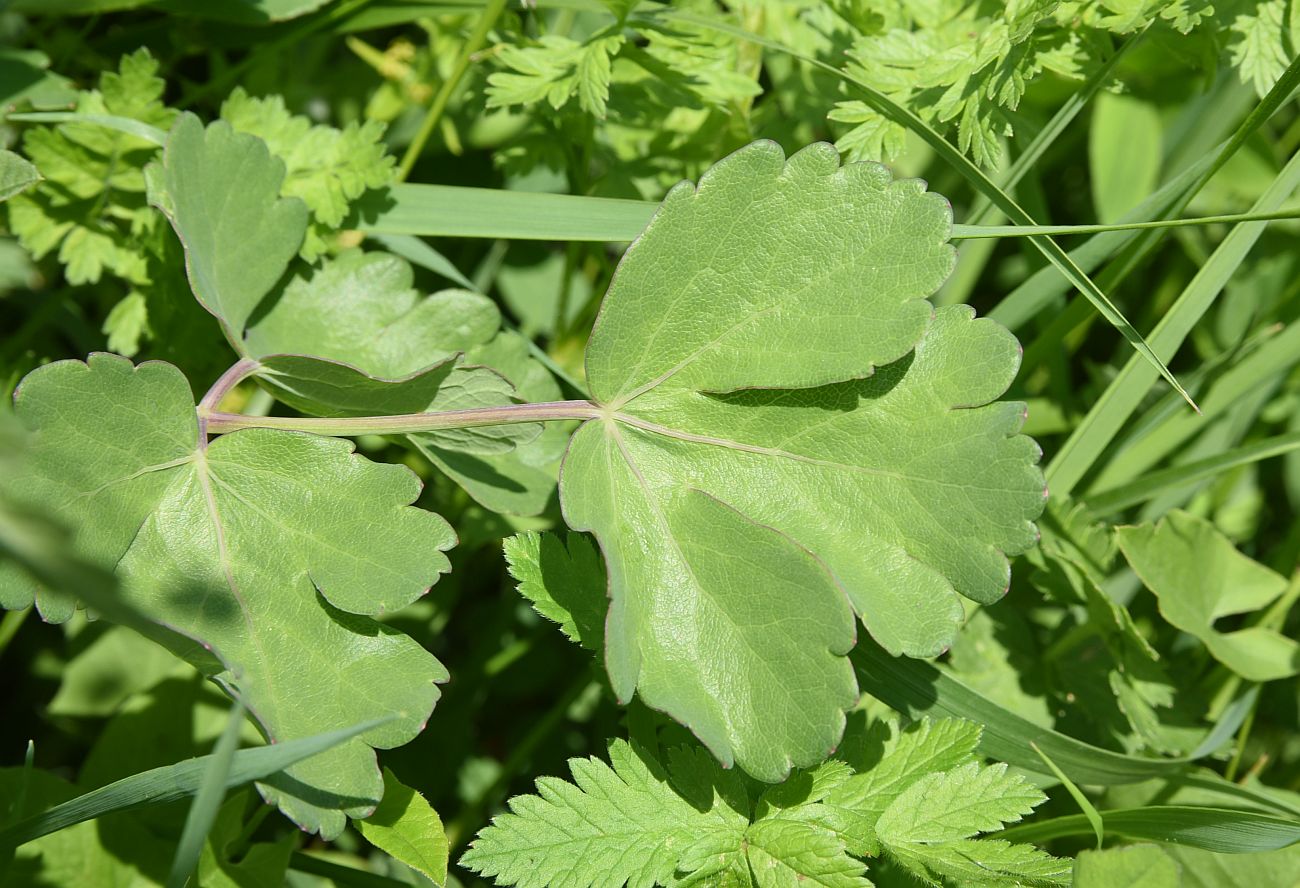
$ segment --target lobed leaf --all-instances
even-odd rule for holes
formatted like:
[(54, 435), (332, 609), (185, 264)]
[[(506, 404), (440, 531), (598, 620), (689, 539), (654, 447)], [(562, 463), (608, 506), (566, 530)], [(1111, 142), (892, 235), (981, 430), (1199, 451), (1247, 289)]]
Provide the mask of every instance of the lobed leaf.
[(817, 145), (785, 161), (776, 145), (757, 142), (718, 164), (696, 186), (678, 186), (619, 266), (588, 346), (588, 380), (595, 399), (611, 414), (577, 430), (561, 478), (562, 501), (569, 526), (596, 534), (611, 574), (606, 660), (614, 690), (624, 700), (636, 690), (648, 704), (684, 722), (721, 758), (769, 781), (821, 760), (835, 745), (856, 689), (841, 657), (853, 643), (850, 603), (875, 638), (891, 651), (930, 657), (949, 645), (963, 617), (957, 593), (987, 603), (1008, 587), (1007, 557), (1033, 545), (1044, 493), (1034, 442), (1015, 435), (1024, 416), (1021, 404), (992, 404), (1015, 376), (1019, 348), (1006, 331), (958, 306), (933, 313), (923, 299), (951, 269), (948, 207), (914, 182), (892, 182), (882, 167), (839, 165), (833, 150)]
[(369, 746), (391, 747), (408, 741), (419, 731), (439, 694), (434, 684), (447, 678), (442, 665), (410, 639), (371, 618), (414, 601), (450, 566), (443, 551), (456, 539), (441, 517), (409, 507), (420, 491), (416, 478), (405, 468), (371, 463), (353, 454), (350, 444), (336, 439), (262, 429), (226, 435), (207, 446), (200, 437), (185, 376), (169, 364), (149, 363), (136, 367), (123, 358), (97, 353), (86, 363), (66, 361), (43, 366), (23, 380), (16, 412), (34, 433), (30, 472), (3, 481), (6, 493), (21, 503), (41, 503), (75, 529), (73, 554), (117, 571), (125, 602), (164, 627), (202, 643), (225, 667), (214, 678), (244, 699), (266, 735), (274, 741), (306, 736), (335, 726), (396, 714), (398, 719), (269, 781), (262, 791), (303, 826), (333, 837), (343, 826), (342, 808), (356, 815), (371, 810), (382, 787)]

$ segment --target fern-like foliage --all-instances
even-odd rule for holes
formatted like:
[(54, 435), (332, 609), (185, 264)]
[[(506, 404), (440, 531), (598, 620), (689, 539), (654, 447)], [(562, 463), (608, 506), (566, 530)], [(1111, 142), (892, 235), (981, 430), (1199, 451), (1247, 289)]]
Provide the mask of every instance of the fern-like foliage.
[(869, 888), (869, 859), (884, 856), (925, 884), (1018, 885), (1051, 886), (1069, 884), (1069, 864), (1026, 845), (1016, 845), (988, 836), (1032, 811), (1045, 796), (1001, 764), (983, 765), (975, 758), (980, 726), (959, 720), (924, 721), (884, 739), (879, 731), (863, 732), (849, 762), (836, 758), (770, 788), (722, 767), (701, 747), (677, 747), (661, 753), (618, 739), (609, 746), (609, 763), (595, 758), (571, 760), (572, 782), (542, 777), (535, 795), (517, 797), (476, 839), (460, 864), (501, 884), (524, 888), (601, 886), (704, 885), (773, 886), (809, 884), (845, 888)]

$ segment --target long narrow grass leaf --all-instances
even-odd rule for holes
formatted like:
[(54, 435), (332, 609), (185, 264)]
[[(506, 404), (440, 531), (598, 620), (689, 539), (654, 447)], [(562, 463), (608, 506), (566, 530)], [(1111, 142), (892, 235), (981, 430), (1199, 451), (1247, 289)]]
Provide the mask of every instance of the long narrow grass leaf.
[(36, 112), (12, 113), (5, 116), (5, 120), (24, 123), (64, 124), (68, 123), (89, 124), (115, 130), (144, 139), (162, 147), (166, 142), (166, 133), (161, 129), (131, 118), (113, 115), (70, 112), (44, 111)]
[[(173, 801), (195, 795), (213, 758), (209, 755), (138, 773), (82, 795), (0, 830), (0, 846), (17, 846), (73, 825), (112, 813)], [(271, 776), (298, 762), (339, 745), (391, 719), (367, 721), (347, 728), (266, 746), (236, 752), (224, 782), (226, 789)]]
[[(1141, 361), (1130, 360), (1110, 384), (1050, 462), (1045, 472), (1049, 487), (1056, 496), (1068, 496), (1118, 434), (1145, 397), (1154, 379), (1149, 367)], [(1192, 329), (1210, 307), (1262, 234), (1266, 223), (1252, 222), (1235, 227), (1200, 269), (1156, 326), (1151, 341), (1161, 357), (1171, 359)], [(1276, 177), (1256, 203), (1253, 212), (1271, 212), (1287, 200), (1300, 184), (1300, 154), (1296, 154)]]
[(1086, 496), (1083, 502), (1095, 516), (1101, 517), (1113, 514), (1131, 506), (1147, 501), (1166, 490), (1210, 479), (1234, 468), (1282, 455), (1300, 449), (1300, 431), (1271, 437), (1212, 456), (1145, 475), (1133, 481)]
[[(1300, 842), (1300, 821), (1266, 814), (1229, 809), (1186, 806), (1152, 806), (1141, 808), (1109, 810), (1101, 814), (1107, 833), (1134, 839), (1180, 844), (1221, 853), (1249, 853), (1276, 850)], [(1072, 815), (1009, 828), (997, 836), (1005, 841), (1038, 843), (1069, 836), (1087, 835), (1093, 829), (1084, 815)]]
[(658, 203), (645, 201), (440, 185), (401, 184), (367, 193), (354, 206), (354, 217), (349, 224), (369, 234), (376, 234), (531, 240), (629, 242), (638, 236), (658, 207)]
[(1037, 744), (1031, 742), (1030, 746), (1039, 756), (1056, 778), (1060, 780), (1067, 791), (1079, 806), (1083, 815), (1091, 826), (1096, 840), (1096, 846), (1099, 850), (1103, 845), (1105, 830), (1101, 816), (1091, 802), (1075, 783), (1071, 780)]
[(238, 747), (240, 731), (244, 721), (245, 709), (243, 702), (237, 699), (228, 716), (226, 727), (217, 742), (187, 815), (166, 884), (167, 888), (183, 888), (196, 869), (204, 844), (217, 816), (225, 791), (234, 755)]

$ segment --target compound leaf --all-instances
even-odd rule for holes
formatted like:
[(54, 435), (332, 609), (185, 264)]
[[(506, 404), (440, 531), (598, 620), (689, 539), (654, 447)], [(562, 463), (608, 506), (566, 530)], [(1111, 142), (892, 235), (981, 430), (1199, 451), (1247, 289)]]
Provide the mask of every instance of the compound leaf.
[(456, 539), (441, 517), (410, 507), (421, 487), (409, 469), (365, 461), (343, 440), (257, 428), (226, 435), (206, 446), (200, 438), (189, 384), (175, 367), (155, 362), (138, 365), (113, 355), (95, 354), (87, 362), (65, 361), (38, 368), (20, 385), (16, 412), (33, 433), (29, 470), (4, 481), (7, 494), (20, 503), (41, 504), (75, 529), (73, 554), (117, 571), (125, 600), (149, 618), (211, 651), (225, 668), (213, 677), (244, 699), (270, 741), (307, 736), (339, 726), (394, 715), (394, 720), (270, 779), (262, 792), (301, 825), (329, 837), (340, 833), (347, 813), (364, 816), (379, 799), (382, 785), (371, 747), (400, 746), (418, 733), (439, 695), (435, 683), (446, 679), (444, 667), (412, 640), (372, 618), (415, 601), (450, 565), (444, 553)]
[(1003, 393), (1018, 369), (1018, 345), (1008, 332), (959, 305), (934, 314), (924, 299), (951, 269), (948, 207), (914, 181), (895, 181), (878, 165), (842, 166), (830, 146), (814, 146), (785, 161), (776, 145), (757, 142), (719, 163), (695, 185), (678, 186), (619, 266), (587, 349), (590, 390), (610, 414), (577, 430), (560, 478), (562, 501), (570, 527), (595, 533), (611, 573), (606, 662), (613, 687), (622, 700), (638, 691), (646, 703), (684, 722), (721, 758), (771, 782), (822, 759), (836, 745), (856, 689), (841, 656), (854, 641), (850, 602), (874, 637), (891, 652), (931, 657), (949, 645), (963, 617), (958, 592), (981, 603), (996, 601), (1009, 584), (1008, 559), (1033, 545), (1045, 492), (1034, 442), (1018, 435), (1025, 407), (992, 401)]
[(251, 97), (241, 88), (236, 88), (221, 106), (221, 117), (237, 131), (257, 136), (286, 164), (286, 174), (281, 189), (282, 195), (300, 198), (311, 211), (312, 219), (301, 252), (311, 262), (325, 251), (325, 236), (342, 224), (353, 201), (369, 189), (382, 187), (391, 180), (395, 162), (386, 152), (382, 139), (384, 125), (372, 119), (362, 124), (350, 123), (341, 130), (322, 125), (313, 125), (307, 117), (290, 115), (281, 96)]
[(609, 747), (610, 765), (596, 758), (570, 760), (574, 783), (546, 777), (537, 780), (538, 795), (512, 798), (509, 813), (499, 815), (481, 832), (459, 863), (500, 883), (528, 888), (576, 888), (588, 885), (627, 885), (634, 888), (670, 883), (683, 850), (707, 837), (725, 836), (731, 849), (739, 847), (748, 819), (720, 802), (709, 790), (710, 803), (702, 812), (675, 789), (666, 770), (643, 749), (617, 739)]

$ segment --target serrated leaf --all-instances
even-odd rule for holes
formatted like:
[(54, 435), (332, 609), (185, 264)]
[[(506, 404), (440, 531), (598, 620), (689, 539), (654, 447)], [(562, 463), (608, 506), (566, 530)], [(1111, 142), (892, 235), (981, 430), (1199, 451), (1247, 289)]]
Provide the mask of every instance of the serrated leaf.
[(745, 854), (757, 888), (803, 888), (807, 886), (824, 886), (828, 888), (871, 888), (872, 883), (866, 878), (864, 863), (847, 855), (842, 842), (830, 831), (812, 824), (793, 820), (769, 819), (756, 822), (745, 832)]
[(253, 311), (281, 277), (302, 241), (307, 222), (307, 207), (299, 200), (278, 197), (285, 173), (284, 163), (270, 153), (264, 141), (235, 131), (221, 120), (205, 128), (195, 115), (182, 114), (170, 133), (161, 166), (154, 175), (158, 189), (151, 188), (150, 199), (168, 216), (185, 250), (187, 270), (196, 299), (224, 324), (232, 341), (237, 341)]
[(1120, 548), (1144, 584), (1157, 596), (1160, 613), (1173, 625), (1202, 640), (1215, 658), (1248, 680), (1267, 681), (1296, 675), (1300, 670), (1300, 643), (1269, 628), (1251, 627), (1221, 633), (1213, 624), (1222, 617), (1262, 609), (1283, 594), (1287, 586), (1286, 578), (1241, 553), (1207, 521), (1175, 509), (1154, 525), (1116, 528)]
[[(97, 283), (105, 270), (140, 286), (149, 283), (147, 236), (154, 226), (145, 199), (144, 165), (156, 154), (157, 146), (136, 136), (74, 120), (54, 127), (37, 126), (25, 131), (22, 150), (45, 178), (35, 188), (12, 197), (7, 206), (9, 227), (36, 259), (56, 251), (71, 284)], [(82, 91), (76, 94), (77, 113), (124, 117), (154, 126), (169, 126), (176, 113), (161, 104), (164, 82), (156, 76), (158, 65), (146, 49), (122, 57), (118, 71), (105, 71), (100, 78), (98, 90)]]
[(557, 623), (566, 636), (591, 651), (600, 652), (603, 648), (604, 622), (608, 605), (606, 594), (606, 576), (598, 551), (589, 538), (579, 534), (570, 534), (564, 539), (549, 533), (526, 532), (507, 539), (502, 544), (511, 575), (518, 581), (518, 590), (542, 616)]
[(1067, 859), (1056, 858), (1030, 845), (1009, 843), (994, 839), (964, 839), (940, 844), (902, 844), (890, 846), (890, 854), (915, 875), (930, 884), (941, 885), (945, 879), (969, 888), (1040, 886), (1047, 888), (1071, 885), (1071, 862)]
[[(580, 427), (571, 442), (560, 485), (569, 526), (596, 534), (612, 578), (606, 659), (613, 687), (622, 700), (638, 691), (646, 703), (682, 721), (720, 757), (770, 781), (822, 759), (837, 743), (855, 689), (839, 657), (853, 641), (850, 601), (873, 636), (893, 652), (934, 656), (950, 643), (963, 616), (957, 593), (985, 603), (997, 600), (1009, 582), (1007, 555), (1033, 546), (1044, 493), (1034, 442), (1018, 435), (1023, 405), (991, 402), (1004, 391), (1018, 368), (1018, 345), (1006, 331), (957, 305), (935, 315), (923, 299), (951, 268), (947, 207), (913, 181), (896, 182), (878, 165), (840, 166), (830, 146), (814, 146), (785, 161), (777, 146), (758, 142), (722, 161), (693, 186), (678, 186), (619, 266), (587, 349), (590, 391), (610, 415)], [(802, 578), (791, 592), (768, 592), (795, 579), (790, 568), (802, 564)]]
[(449, 849), (441, 819), (423, 796), (401, 783), (389, 768), (383, 768), (384, 787), (382, 800), (372, 815), (355, 823), (357, 829), (370, 843), (440, 885), (446, 881)]
[(826, 819), (845, 839), (851, 852), (862, 855), (878, 855), (877, 821), (894, 800), (926, 775), (950, 770), (973, 762), (982, 731), (977, 723), (958, 719), (923, 719), (903, 731), (887, 746), (879, 759), (830, 791), (825, 798)]
[(447, 676), (441, 665), (411, 639), (374, 621), (372, 616), (403, 607), (418, 597), (450, 566), (442, 551), (454, 543), (454, 533), (437, 515), (410, 508), (420, 486), (408, 469), (366, 462), (341, 440), (273, 430), (252, 430), (226, 435), (205, 447), (199, 439), (193, 399), (184, 376), (172, 366), (153, 362), (136, 367), (123, 358), (97, 353), (86, 364), (69, 360), (41, 367), (23, 380), (16, 411), (34, 433), (30, 472), (4, 480), (6, 492), (20, 502), (41, 503), (77, 530), (72, 554), (116, 570), (127, 602), (155, 621), (208, 647), (226, 667), (214, 678), (241, 695), (270, 740), (307, 736), (336, 726), (396, 714), (398, 719), (269, 780), (262, 792), (306, 828), (337, 836), (345, 820), (343, 812), (366, 814), (379, 798), (381, 784), (369, 746), (389, 747), (405, 743), (419, 731), (439, 694), (434, 684)]
[(574, 783), (546, 777), (537, 779), (538, 795), (514, 797), (509, 804), (510, 812), (499, 815), (481, 832), (460, 860), (460, 865), (503, 884), (532, 888), (578, 888), (589, 885), (627, 885), (633, 888), (672, 883), (681, 852), (704, 835), (731, 836), (730, 847), (738, 848), (747, 821), (724, 805), (712, 805), (701, 811), (677, 793), (663, 767), (639, 747), (617, 739), (609, 747), (610, 765), (596, 758), (570, 760)]
[(1006, 766), (1002, 764), (986, 766), (971, 762), (945, 772), (927, 774), (912, 784), (892, 801), (875, 824), (878, 835), (887, 846), (897, 843), (936, 843), (968, 838), (979, 833), (1000, 829), (1005, 823), (1018, 821), (1046, 798), (1041, 791), (1018, 776), (1006, 774)]

